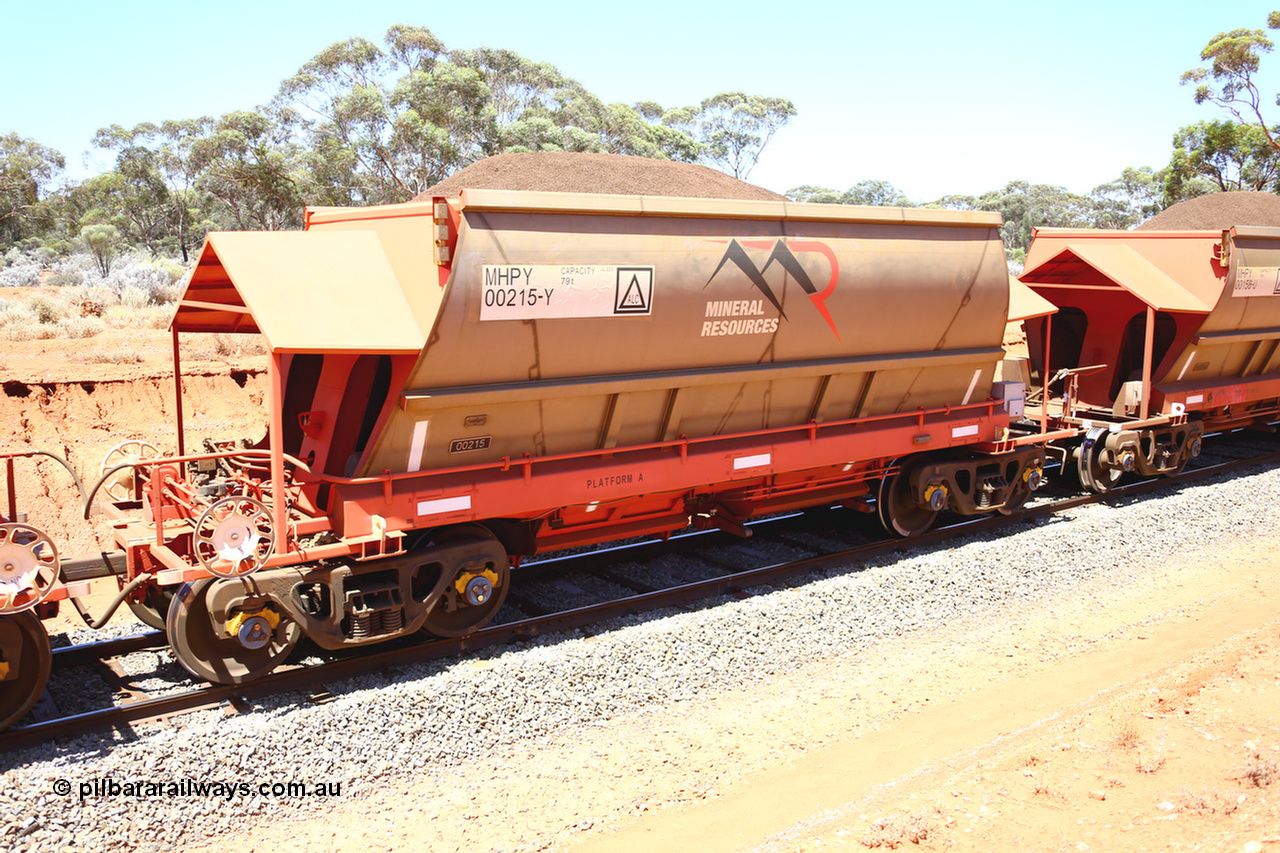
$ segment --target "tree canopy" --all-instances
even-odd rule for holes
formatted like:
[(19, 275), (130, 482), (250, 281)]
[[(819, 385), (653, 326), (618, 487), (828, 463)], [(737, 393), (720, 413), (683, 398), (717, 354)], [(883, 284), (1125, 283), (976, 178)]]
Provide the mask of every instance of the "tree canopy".
[[(1211, 64), (1189, 70), (1182, 75), (1181, 83), (1195, 85), (1194, 99), (1197, 104), (1209, 102), (1226, 109), (1240, 125), (1256, 126), (1273, 146), (1280, 146), (1275, 133), (1268, 125), (1262, 111), (1262, 95), (1254, 79), (1260, 68), (1262, 54), (1273, 52), (1274, 45), (1262, 30), (1239, 28), (1215, 35), (1201, 52), (1200, 59)], [(1268, 16), (1267, 27), (1272, 30), (1280, 28), (1280, 11), (1273, 11)], [(1280, 104), (1280, 95), (1274, 100)]]
[(320, 51), (283, 82), (269, 105), (221, 115), (101, 128), (92, 145), (115, 156), (112, 170), (80, 182), (56, 186), (65, 164), (61, 154), (15, 134), (0, 138), (0, 254), (27, 241), (64, 251), (75, 245), (99, 255), (108, 241), (187, 258), (210, 229), (280, 229), (301, 227), (304, 205), (368, 205), (407, 201), (469, 163), (495, 154), (526, 151), (576, 151), (612, 153), (703, 163), (745, 178), (779, 128), (796, 114), (788, 100), (735, 92), (713, 94), (696, 106), (668, 108), (651, 101), (634, 104), (606, 103), (551, 64), (498, 48), (450, 49), (425, 27), (399, 25), (389, 28), (380, 45), (359, 37), (337, 42)]
[[(0, 257), (14, 250), (59, 254), (79, 249), (91, 254), (105, 273), (116, 253), (127, 246), (188, 259), (209, 230), (298, 229), (305, 205), (368, 205), (406, 201), (478, 159), (507, 152), (544, 151), (605, 152), (705, 164), (746, 180), (777, 133), (797, 114), (786, 98), (735, 91), (720, 92), (689, 105), (607, 103), (554, 65), (499, 48), (450, 49), (426, 27), (399, 25), (389, 28), (379, 44), (357, 36), (328, 45), (281, 83), (270, 104), (221, 115), (103, 127), (91, 143), (115, 158), (110, 170), (81, 181), (66, 181), (63, 154), (15, 132), (0, 137)], [(1131, 167), (1082, 196), (1057, 186), (1017, 180), (985, 193), (914, 201), (887, 180), (865, 178), (844, 191), (806, 184), (787, 193), (796, 201), (999, 211), (1004, 220), (1002, 236), (1016, 260), (1039, 225), (1131, 228), (1173, 203), (1207, 193), (1240, 190), (1280, 191), (1280, 129), (1266, 122), (1272, 96), (1263, 94), (1257, 79), (1273, 43), (1264, 29), (1238, 28), (1217, 33), (1199, 54), (1202, 65), (1182, 74), (1181, 84), (1194, 86), (1194, 102), (1222, 108), (1225, 118), (1194, 123), (1173, 132), (1171, 160), (1163, 168)], [(1280, 29), (1279, 10), (1267, 16), (1266, 30)]]

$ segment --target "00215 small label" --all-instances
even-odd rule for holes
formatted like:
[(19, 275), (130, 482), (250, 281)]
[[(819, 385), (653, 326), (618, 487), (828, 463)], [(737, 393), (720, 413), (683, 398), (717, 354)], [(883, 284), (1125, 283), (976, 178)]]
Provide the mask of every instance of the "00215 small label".
[(450, 442), (449, 449), (450, 454), (488, 449), (491, 444), (491, 436), (481, 436), (455, 439)]

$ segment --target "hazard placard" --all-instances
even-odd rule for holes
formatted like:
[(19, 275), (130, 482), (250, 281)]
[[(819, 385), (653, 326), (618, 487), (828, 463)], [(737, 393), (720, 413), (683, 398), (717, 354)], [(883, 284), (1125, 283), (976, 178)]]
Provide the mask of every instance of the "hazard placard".
[(654, 294), (654, 267), (601, 265), (583, 266), (557, 265), (484, 265), (482, 269), (480, 321), (622, 316), (646, 316), (651, 314)]
[(616, 274), (614, 314), (649, 314), (651, 310), (653, 283), (653, 267), (618, 267)]

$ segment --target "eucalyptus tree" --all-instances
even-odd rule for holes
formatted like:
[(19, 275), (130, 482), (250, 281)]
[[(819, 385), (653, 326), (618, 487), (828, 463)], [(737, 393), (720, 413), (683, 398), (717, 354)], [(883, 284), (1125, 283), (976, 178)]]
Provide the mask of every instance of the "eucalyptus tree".
[(1090, 193), (1089, 198), (1092, 204), (1091, 225), (1098, 228), (1117, 229), (1128, 229), (1140, 224), (1165, 208), (1163, 193), (1166, 177), (1166, 170), (1156, 171), (1149, 167), (1126, 167), (1117, 179), (1097, 186)]
[(471, 161), (510, 151), (580, 151), (616, 153), (725, 166), (744, 178), (775, 131), (795, 112), (789, 101), (727, 92), (706, 100), (700, 107), (668, 111), (649, 101), (633, 105), (606, 103), (550, 63), (535, 61), (508, 49), (485, 48), (449, 50), (425, 28), (398, 26), (387, 31), (384, 48), (358, 37), (325, 48), (282, 85), (271, 106), (282, 123), (302, 135), (316, 154), (313, 191), (334, 205), (392, 202), (411, 198)]
[(211, 224), (211, 198), (199, 189), (199, 169), (193, 152), (196, 144), (211, 132), (214, 122), (209, 116), (192, 119), (163, 121), (159, 124), (145, 122), (128, 129), (115, 125), (97, 130), (93, 142), (95, 147), (115, 152), (116, 162), (112, 172), (92, 178), (85, 189), (94, 198), (94, 205), (106, 209), (124, 233), (124, 239), (133, 244), (144, 246), (153, 252), (179, 252), (185, 262)]
[(803, 185), (790, 190), (785, 194), (791, 199), (802, 202), (830, 203), (877, 206), (916, 207), (915, 203), (889, 181), (873, 179), (865, 179), (843, 192), (837, 190), (811, 185)]
[(102, 277), (106, 278), (110, 273), (112, 262), (119, 253), (123, 243), (121, 234), (114, 224), (106, 223), (95, 223), (84, 226), (79, 233), (80, 243), (93, 257)]
[[(1208, 66), (1191, 69), (1182, 75), (1181, 84), (1195, 84), (1194, 100), (1198, 104), (1213, 103), (1228, 111), (1240, 124), (1256, 128), (1272, 147), (1280, 148), (1280, 141), (1275, 130), (1269, 126), (1263, 114), (1263, 96), (1255, 80), (1261, 66), (1261, 55), (1273, 51), (1273, 42), (1259, 29), (1238, 28), (1216, 34), (1201, 52), (1200, 57)], [(1280, 29), (1280, 11), (1272, 11), (1267, 18), (1267, 29)], [(1280, 103), (1280, 95), (1266, 100)]]
[(496, 132), (492, 94), (480, 69), (447, 61), (442, 43), (424, 27), (394, 26), (385, 34), (386, 52), (366, 39), (352, 38), (327, 47), (282, 84), (273, 104), (285, 124), (305, 134), (316, 156), (316, 189), (333, 204), (372, 204), (407, 200), (481, 154)]
[(1275, 191), (1280, 177), (1280, 150), (1274, 147), (1267, 132), (1262, 127), (1226, 121), (1199, 122), (1180, 129), (1173, 136), (1174, 150), (1167, 171), (1165, 186), (1166, 201), (1171, 202), (1203, 193), (1194, 191), (1197, 179), (1204, 179), (1215, 191)]
[(312, 179), (312, 158), (272, 116), (260, 112), (234, 111), (216, 119), (208, 135), (195, 140), (191, 148), (192, 166), (198, 173), (197, 188), (217, 200), (216, 216), (238, 230), (281, 230), (301, 227), (303, 208), (307, 202), (306, 189)]
[(685, 127), (696, 129), (696, 140), (703, 144), (702, 159), (739, 179), (746, 179), (774, 134), (796, 114), (795, 106), (788, 99), (745, 94), (741, 92), (723, 92), (703, 100), (699, 107), (673, 111), (663, 119), (678, 128)]
[(14, 133), (0, 135), (0, 251), (23, 240), (40, 236), (50, 226), (50, 213), (47, 200), (55, 182), (65, 170), (65, 159), (60, 152)]

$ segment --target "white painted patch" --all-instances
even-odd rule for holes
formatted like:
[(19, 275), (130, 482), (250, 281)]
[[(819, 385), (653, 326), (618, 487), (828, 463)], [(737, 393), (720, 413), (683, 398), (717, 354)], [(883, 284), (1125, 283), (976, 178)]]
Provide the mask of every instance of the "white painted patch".
[(417, 506), (417, 516), (435, 515), (471, 509), (471, 495), (458, 496), (424, 501), (420, 501)]
[(980, 427), (976, 424), (971, 425), (958, 427), (953, 428), (951, 432), (952, 438), (958, 438), (974, 436), (978, 435)]
[(962, 405), (968, 405), (970, 401), (981, 373), (981, 368), (975, 370), (972, 377), (965, 395), (963, 399)]
[(733, 466), (735, 471), (740, 470), (757, 467), (766, 466), (771, 464), (771, 453), (765, 453), (750, 456), (734, 458)]
[(1201, 394), (1196, 395), (1192, 395), (1187, 397), (1186, 402), (1187, 405), (1191, 405), (1203, 403), (1205, 397)]
[(1178, 375), (1177, 381), (1181, 381), (1188, 368), (1193, 363), (1196, 351), (1192, 349), (1182, 369)]
[(416, 422), (413, 431), (406, 472), (415, 472), (420, 471), (429, 421), (424, 420)]

